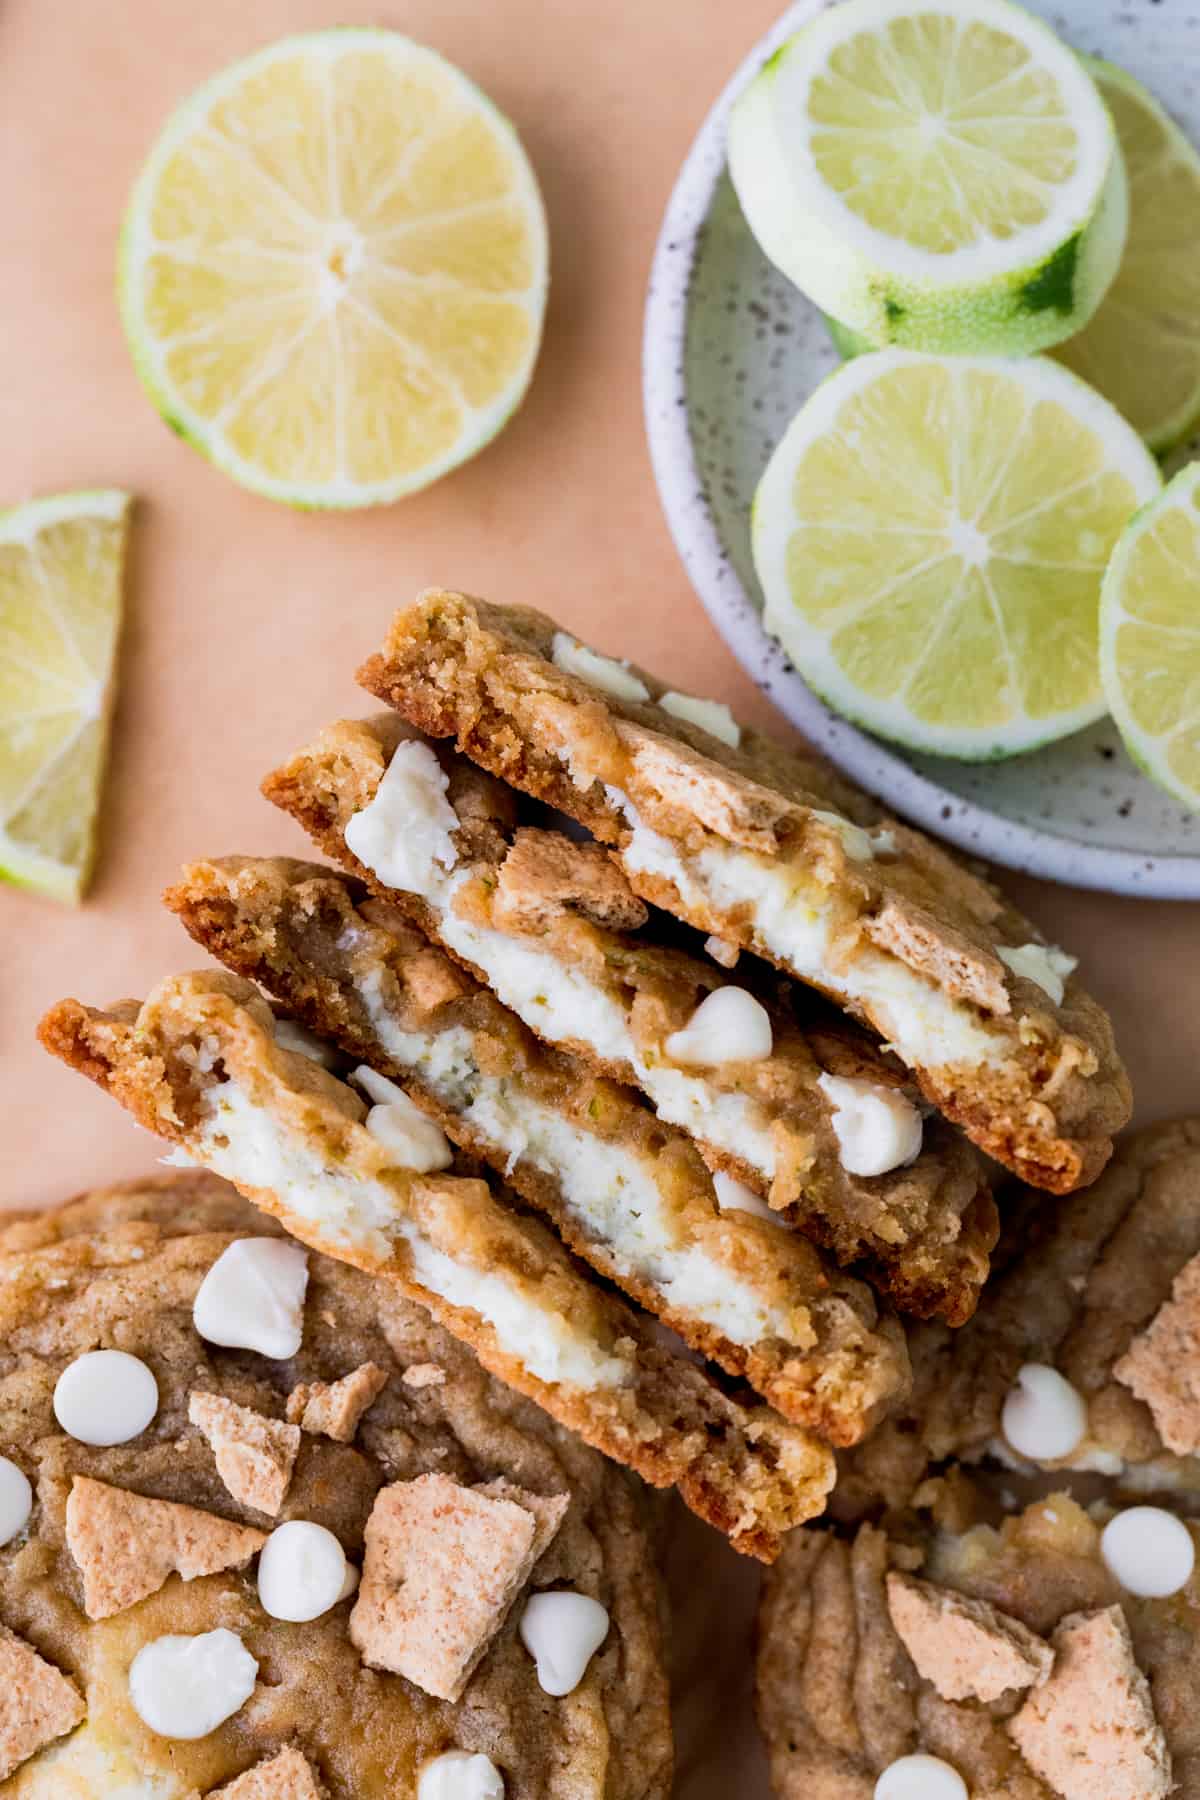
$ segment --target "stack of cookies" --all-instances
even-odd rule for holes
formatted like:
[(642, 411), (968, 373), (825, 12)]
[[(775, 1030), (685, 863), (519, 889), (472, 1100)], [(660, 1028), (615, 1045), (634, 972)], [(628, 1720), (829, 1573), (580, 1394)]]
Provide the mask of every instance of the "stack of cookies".
[[(1058, 951), (978, 876), (810, 759), (741, 728), (728, 712), (585, 646), (540, 614), (437, 591), (402, 612), (359, 678), (388, 712), (326, 727), (263, 783), (334, 865), (239, 856), (192, 863), (165, 896), (193, 938), (224, 967), (168, 978), (144, 1000), (98, 1010), (65, 1000), (42, 1021), (43, 1043), (314, 1252), (360, 1270), (370, 1292), (423, 1308), (506, 1386), (655, 1486), (671, 1486), (740, 1550), (777, 1564), (767, 1596), (762, 1700), (781, 1791), (799, 1796), (1020, 1795), (1114, 1800), (1167, 1788), (1062, 1785), (1053, 1714), (1121, 1651), (1147, 1754), (1169, 1770), (1172, 1747), (1145, 1694), (1142, 1640), (1111, 1594), (1098, 1549), (1074, 1586), (1039, 1576), (1036, 1618), (1012, 1595), (1032, 1523), (959, 1466), (1006, 1464), (1005, 1483), (1065, 1465), (1157, 1491), (1189, 1480), (1153, 1393), (1182, 1326), (1157, 1294), (1193, 1252), (1160, 1262), (1120, 1316), (1127, 1333), (1081, 1324), (1111, 1236), (1133, 1227), (1128, 1164), (1101, 1178), (1130, 1101), (1108, 1020)], [(528, 1540), (489, 1630), (472, 1638), (456, 1690), (409, 1657), (401, 1594), (420, 1587), (423, 1506), (389, 1479), (364, 1522), (367, 1562), (348, 1630), (364, 1665), (457, 1703), (495, 1662), (530, 1587), (555, 1589), (544, 1493), (524, 1500)], [(922, 1645), (958, 1644), (964, 1618), (1000, 1661), (984, 1692), (948, 1693)], [(562, 1795), (660, 1793), (642, 1746), (636, 1774), (562, 1786)], [(490, 1475), (517, 1482), (509, 1462), (445, 1499), (454, 1510), (499, 1504)], [(547, 1793), (511, 1754), (489, 1762), (511, 1796)], [(454, 1766), (426, 1800), (491, 1795)], [(1105, 1527), (1071, 1500), (1055, 1514), (1077, 1541)], [(265, 1314), (287, 1299), (267, 1268), (254, 1271)]]

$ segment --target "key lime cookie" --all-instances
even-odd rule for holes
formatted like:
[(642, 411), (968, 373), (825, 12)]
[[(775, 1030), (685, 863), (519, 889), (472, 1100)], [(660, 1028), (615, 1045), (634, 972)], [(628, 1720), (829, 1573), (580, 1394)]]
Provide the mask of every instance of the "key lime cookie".
[(910, 1403), (846, 1462), (837, 1500), (844, 1517), (906, 1503), (932, 1467), (950, 1457), (1003, 1467), (1020, 1476), (1097, 1475), (1122, 1497), (1167, 1496), (1190, 1513), (1200, 1510), (1200, 1168), (1200, 1120), (1190, 1119), (1150, 1128), (1122, 1142), (1110, 1166), (1093, 1186), (1047, 1208), (1040, 1195), (1015, 1190), (1003, 1200), (1004, 1231), (996, 1255), (997, 1271), (973, 1320), (957, 1334), (924, 1325), (909, 1332), (915, 1388)]
[(747, 1553), (771, 1559), (787, 1529), (821, 1512), (835, 1472), (828, 1447), (752, 1398), (726, 1391), (646, 1318), (591, 1280), (550, 1233), (500, 1189), (493, 1193), (472, 1164), (456, 1164), (446, 1134), (393, 1084), (351, 1086), (325, 1065), (339, 1061), (321, 1041), (280, 1028), (258, 989), (222, 970), (168, 978), (140, 1005), (128, 1001), (105, 1011), (63, 1001), (41, 1021), (45, 1047), (110, 1092), (144, 1126), (208, 1169), (226, 1177), (304, 1243), (367, 1271), (418, 1302), (475, 1351), (483, 1365), (598, 1447), (660, 1486), (677, 1486), (688, 1504)]
[(541, 1044), (486, 990), (394, 914), (357, 897), (346, 880), (311, 864), (236, 859), (192, 866), (166, 897), (198, 942), (230, 968), (266, 988), (286, 1011), (344, 1053), (352, 1081), (380, 1099), (397, 1089), (433, 1118), (457, 1147), (480, 1158), (548, 1218), (576, 1253), (660, 1318), (696, 1350), (752, 1383), (780, 1412), (837, 1444), (856, 1443), (908, 1389), (909, 1372), (901, 1329), (862, 1281), (840, 1271), (764, 1205), (713, 1178), (686, 1134), (662, 1125), (628, 1091)]
[(819, 761), (720, 718), (723, 734), (678, 712), (679, 696), (646, 671), (592, 650), (533, 608), (494, 606), (464, 595), (434, 589), (396, 616), (383, 647), (358, 673), (362, 684), (430, 736), (455, 738), (459, 750), (500, 778), (570, 815), (611, 848), (635, 893), (698, 929), (765, 958), (866, 1022), (909, 1069), (923, 1094), (983, 1148), (1039, 1186), (1063, 1193), (1094, 1177), (1111, 1153), (1111, 1132), (1128, 1118), (1129, 1091), (1108, 1020), (1075, 974), (1075, 958), (1048, 943), (997, 891), (924, 836), (893, 820)]
[(927, 1497), (934, 1510), (904, 1514), (884, 1531), (866, 1524), (850, 1541), (814, 1530), (796, 1533), (767, 1583), (759, 1622), (758, 1703), (777, 1800), (1163, 1800), (1169, 1792), (1190, 1800), (1200, 1791), (1192, 1717), (1200, 1664), (1200, 1575), (1195, 1566), (1200, 1529), (1157, 1507), (1122, 1511), (1100, 1502), (1086, 1510), (1066, 1493), (1055, 1493), (1010, 1516), (989, 1523), (967, 1484), (950, 1481)]
[(1039, 19), (1005, 0), (849, 0), (822, 10), (772, 57), (734, 106), (729, 133), (729, 169), (746, 218), (766, 255), (818, 305), (873, 343), (944, 352), (1027, 354), (1063, 340), (1087, 322), (1117, 271), (1128, 222), (1125, 172), (1110, 116), (1078, 59)]
[(639, 1089), (661, 1123), (690, 1132), (713, 1173), (748, 1188), (844, 1264), (862, 1264), (901, 1311), (962, 1322), (974, 1307), (998, 1226), (981, 1165), (958, 1134), (923, 1109), (901, 1066), (850, 1021), (770, 980), (733, 946), (714, 938), (703, 956), (645, 931), (648, 911), (606, 852), (545, 826), (522, 824), (510, 790), (446, 747), (415, 739), (395, 716), (332, 725), (265, 780), (265, 794), (303, 825), (320, 847), (451, 954), (542, 1039), (590, 1071)]
[[(0, 1230), (3, 1357), (0, 1372), (0, 1668), (0, 1779), (11, 1800), (82, 1800), (138, 1794), (161, 1800), (357, 1800), (386, 1793), (640, 1800), (669, 1793), (671, 1749), (652, 1552), (635, 1483), (484, 1371), (473, 1356), (395, 1288), (293, 1243), (226, 1184), (199, 1171), (103, 1191)], [(410, 1583), (428, 1609), (416, 1634), (399, 1585)]]

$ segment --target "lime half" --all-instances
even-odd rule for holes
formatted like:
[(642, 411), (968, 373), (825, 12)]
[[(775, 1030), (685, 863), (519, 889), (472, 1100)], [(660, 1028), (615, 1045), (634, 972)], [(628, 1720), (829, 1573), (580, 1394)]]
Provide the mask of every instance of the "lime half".
[(46, 497), (0, 514), (0, 878), (66, 901), (78, 901), (84, 892), (94, 859), (95, 828), (106, 750), (119, 626), (129, 496), (115, 490)]
[(525, 393), (537, 355), (547, 290), (547, 234), (537, 183), (513, 129), (476, 86), (436, 54), (388, 30), (343, 29), (284, 40), (225, 71), (185, 102), (169, 123), (135, 186), (123, 231), (118, 294), (128, 340), (142, 381), (166, 420), (242, 485), (300, 506), (352, 507), (386, 502), (426, 485), (480, 450), (509, 418)]
[(1101, 667), (1108, 703), (1132, 756), (1150, 776), (1187, 806), (1200, 810), (1200, 462), (1189, 465), (1130, 523), (1117, 544), (1104, 579), (1101, 612)]
[(1130, 204), (1129, 231), (1119, 273), (1084, 331), (1058, 347), (1054, 355), (1098, 388), (1143, 435), (1150, 447), (1161, 454), (1183, 439), (1200, 420), (1200, 156), (1151, 94), (1126, 72), (1091, 58), (1084, 58), (1115, 121), (1128, 176)]
[(729, 137), (729, 167), (745, 216), (766, 254), (825, 311), (878, 346), (893, 344), (942, 352), (1013, 354), (1038, 350), (1069, 337), (1087, 322), (1117, 270), (1128, 221), (1124, 171), (1111, 119), (1079, 59), (1042, 23), (1007, 0), (849, 0), (823, 10), (771, 59), (734, 106)]
[(1097, 393), (1050, 359), (938, 358), (889, 349), (859, 356), (828, 377), (794, 419), (762, 477), (753, 508), (753, 552), (766, 603), (765, 622), (809, 684), (842, 714), (911, 748), (973, 760), (1011, 755), (1073, 732), (1104, 713), (1097, 642), (1100, 582), (1112, 547), (1134, 511), (1161, 489), (1159, 469), (1137, 434)]

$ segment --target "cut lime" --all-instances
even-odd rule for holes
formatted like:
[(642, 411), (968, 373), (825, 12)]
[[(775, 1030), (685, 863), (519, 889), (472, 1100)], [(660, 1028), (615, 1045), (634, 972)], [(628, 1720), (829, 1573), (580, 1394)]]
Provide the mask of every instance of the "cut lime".
[(244, 486), (295, 505), (345, 507), (384, 503), (424, 486), (479, 451), (512, 415), (531, 380), (547, 291), (547, 232), (536, 180), (513, 129), (481, 92), (441, 57), (388, 30), (343, 28), (284, 40), (219, 75), (185, 102), (165, 129), (133, 191), (123, 234), (118, 290), (125, 328), (142, 382), (167, 421)]
[(1101, 610), (1101, 668), (1107, 701), (1132, 756), (1154, 779), (1186, 805), (1200, 811), (1200, 461), (1183, 469), (1128, 525), (1114, 550), (1103, 584)]
[(1134, 430), (1093, 390), (1050, 359), (936, 358), (896, 349), (859, 356), (830, 375), (795, 417), (762, 478), (754, 503), (752, 549), (766, 601), (765, 621), (810, 685), (841, 713), (911, 748), (974, 760), (1011, 755), (1073, 732), (1105, 711), (1096, 649), (1100, 581), (1113, 544), (1134, 511), (1161, 488), (1158, 467)]
[(1141, 433), (1152, 449), (1161, 454), (1187, 436), (1200, 419), (1200, 156), (1150, 93), (1123, 70), (1088, 57), (1084, 60), (1112, 113), (1129, 180), (1130, 227), (1119, 271), (1095, 315), (1081, 333), (1056, 349), (1055, 356), (1098, 388)]
[(1090, 317), (1117, 270), (1126, 229), (1127, 198), (1123, 166), (1109, 115), (1078, 59), (1041, 22), (1006, 0), (848, 0), (822, 11), (771, 59), (734, 106), (729, 136), (729, 169), (744, 212), (765, 253), (825, 311), (872, 342), (947, 352), (1014, 354), (1042, 349), (1077, 332)]
[(106, 750), (118, 634), (129, 497), (118, 491), (99, 491), (47, 497), (0, 514), (0, 879), (67, 901), (79, 901), (86, 887), (94, 856), (96, 818)]

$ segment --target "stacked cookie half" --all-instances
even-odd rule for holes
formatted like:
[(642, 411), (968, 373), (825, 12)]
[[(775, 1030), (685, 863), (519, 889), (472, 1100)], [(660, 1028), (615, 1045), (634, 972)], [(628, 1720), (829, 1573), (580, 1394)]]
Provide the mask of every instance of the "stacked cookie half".
[(811, 759), (741, 728), (726, 710), (583, 645), (543, 615), (436, 590), (402, 612), (359, 678), (386, 713), (329, 725), (266, 777), (263, 792), (301, 824), (329, 864), (232, 855), (190, 864), (165, 896), (195, 941), (222, 966), (168, 978), (144, 999), (100, 1009), (64, 1000), (42, 1022), (45, 1046), (99, 1083), (181, 1157), (224, 1177), (297, 1239), (418, 1301), (492, 1373), (652, 1485), (671, 1486), (739, 1549), (770, 1563), (794, 1529), (826, 1513), (853, 1518), (858, 1493), (883, 1506), (881, 1468), (916, 1456), (936, 1405), (937, 1357), (971, 1330), (997, 1240), (996, 1163), (1027, 1183), (1019, 1217), (1050, 1215), (1103, 1170), (1130, 1098), (1107, 1018), (1077, 980), (1073, 959), (1049, 944), (984, 880)]
[(390, 708), (386, 716), (332, 724), (265, 779), (264, 793), (298, 820), (336, 866), (236, 857), (192, 864), (166, 897), (195, 940), (225, 967), (166, 980), (144, 1001), (101, 1011), (64, 1001), (43, 1022), (42, 1039), (195, 1161), (226, 1177), (307, 1243), (401, 1283), (502, 1377), (653, 1483), (671, 1483), (738, 1546), (770, 1561), (787, 1530), (823, 1511), (835, 1476), (833, 1449), (853, 1446), (905, 1402), (912, 1382), (904, 1319), (966, 1322), (985, 1282), (998, 1222), (983, 1150), (1055, 1193), (1072, 1189), (1102, 1169), (1129, 1099), (1107, 1019), (1056, 951), (985, 883), (809, 759), (739, 728), (728, 713), (586, 647), (539, 614), (432, 591), (402, 613), (359, 679)]

